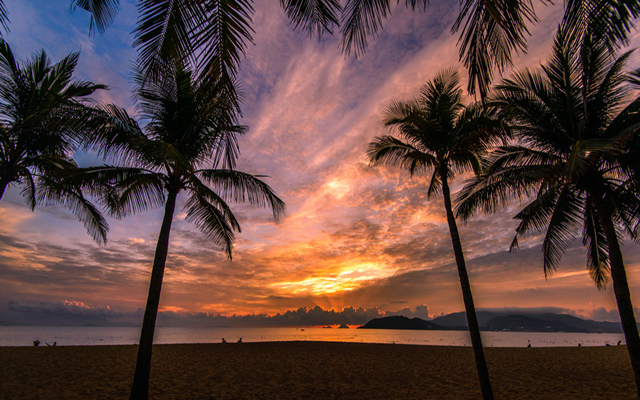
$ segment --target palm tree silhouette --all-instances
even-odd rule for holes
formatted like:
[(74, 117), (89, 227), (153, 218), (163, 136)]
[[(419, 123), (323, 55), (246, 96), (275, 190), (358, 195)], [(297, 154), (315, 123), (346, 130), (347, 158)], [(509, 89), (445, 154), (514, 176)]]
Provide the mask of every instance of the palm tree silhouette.
[(598, 288), (603, 290), (611, 278), (640, 397), (640, 339), (630, 295), (620, 242), (621, 227), (637, 240), (640, 197), (634, 176), (639, 161), (629, 159), (627, 143), (638, 136), (640, 98), (623, 107), (629, 101), (623, 68), (631, 52), (611, 58), (607, 45), (587, 32), (579, 41), (560, 28), (556, 36), (551, 57), (541, 71), (524, 70), (516, 73), (497, 87), (494, 104), (499, 106), (517, 128), (519, 145), (500, 147), (494, 154), (487, 170), (472, 180), (460, 193), (457, 215), (468, 219), (478, 208), (490, 213), (502, 207), (512, 198), (534, 198), (514, 217), (520, 220), (511, 249), (518, 247), (518, 238), (531, 231), (546, 230), (543, 247), (545, 277), (551, 275), (557, 268), (565, 251), (571, 246), (573, 239), (581, 233), (583, 245), (587, 246), (587, 267)]
[[(239, 64), (248, 44), (253, 42), (252, 15), (254, 11), (250, 0), (224, 2), (218, 1), (207, 2), (184, 0), (168, 1), (140, 0), (138, 5), (140, 16), (135, 30), (136, 38), (134, 44), (139, 50), (138, 62), (151, 77), (159, 77), (168, 61), (191, 59), (202, 69), (203, 75), (225, 83), (223, 87), (238, 102), (236, 80)], [(459, 41), (459, 57), (469, 72), (468, 91), (472, 94), (479, 93), (484, 101), (496, 70), (500, 73), (511, 67), (513, 54), (527, 51), (528, 23), (538, 22), (533, 0), (460, 0), (460, 12), (452, 28), (453, 33), (461, 30)], [(385, 20), (391, 13), (391, 0), (347, 0), (343, 7), (338, 0), (281, 0), (282, 7), (295, 28), (320, 37), (325, 33), (333, 34), (335, 28), (340, 27), (342, 52), (360, 54), (367, 50), (369, 38), (377, 35)], [(617, 49), (620, 44), (626, 44), (634, 19), (640, 17), (640, 3), (636, 0), (566, 0), (563, 25), (578, 34), (588, 26), (595, 27), (609, 41), (611, 49)], [(102, 32), (111, 24), (119, 8), (119, 0), (71, 0), (71, 9), (82, 8), (91, 14), (90, 30)], [(429, 0), (406, 0), (406, 7), (426, 10)], [(2, 0), (0, 0), (0, 23), (7, 31), (8, 15)], [(552, 1), (540, 0), (541, 5)]]
[[(491, 82), (496, 70), (500, 73), (511, 67), (513, 54), (526, 52), (528, 31), (527, 23), (534, 23), (538, 21), (532, 0), (460, 0), (460, 12), (452, 27), (452, 34), (461, 31), (458, 41), (460, 60), (468, 70), (468, 90), (471, 95), (478, 93), (483, 100), (489, 92)], [(634, 19), (640, 16), (640, 2), (633, 0), (612, 1), (600, 0), (566, 0), (563, 23), (571, 32), (578, 34), (584, 30), (586, 26), (597, 28), (601, 35), (607, 39), (613, 49), (626, 42)], [(362, 54), (367, 48), (369, 38), (376, 36), (384, 21), (391, 13), (391, 0), (347, 0), (341, 18), (341, 46), (346, 53), (353, 51), (357, 54)], [(414, 9), (426, 9), (429, 0), (406, 0), (406, 6)], [(541, 0), (540, 4), (553, 2)]]
[[(177, 61), (182, 62), (186, 60), (199, 71), (200, 81), (205, 78), (217, 83), (221, 92), (225, 92), (238, 112), (240, 97), (237, 92), (237, 73), (248, 44), (253, 43), (252, 16), (254, 12), (252, 0), (223, 1), (203, 1), (181, 0), (168, 1), (138, 0), (139, 17), (135, 30), (134, 48), (139, 49), (137, 63), (144, 72), (146, 79), (157, 80)], [(325, 33), (332, 33), (334, 27), (339, 24), (339, 13), (341, 9), (339, 0), (281, 0), (281, 5), (295, 28), (320, 37)], [(111, 24), (119, 8), (119, 0), (71, 0), (71, 9), (82, 8), (91, 14), (91, 30), (102, 32)], [(0, 0), (0, 22), (5, 21), (2, 17), (2, 0)]]
[(118, 217), (152, 208), (164, 206), (164, 215), (158, 239), (151, 275), (151, 279), (138, 350), (137, 362), (130, 399), (144, 399), (148, 398), (148, 390), (153, 337), (169, 243), (170, 232), (179, 193), (183, 192), (189, 195), (184, 205), (187, 220), (192, 222), (214, 243), (222, 247), (230, 260), (235, 231), (240, 232), (240, 226), (227, 202), (238, 201), (271, 208), (276, 219), (284, 213), (285, 206), (269, 186), (254, 176), (233, 169), (238, 152), (236, 136), (244, 131), (244, 127), (232, 125), (234, 112), (229, 110), (229, 99), (220, 95), (219, 89), (208, 82), (199, 83), (193, 80), (192, 72), (178, 65), (170, 76), (157, 83), (145, 82), (140, 73), (136, 92), (137, 108), (146, 125), (142, 127), (122, 109), (112, 105), (104, 106), (102, 115), (94, 116), (94, 135), (91, 144), (108, 158), (115, 158), (131, 166), (125, 167), (100, 167), (85, 173), (93, 176), (96, 183), (113, 183), (120, 199), (111, 202), (112, 210)]
[(63, 175), (79, 169), (70, 156), (83, 140), (84, 132), (80, 122), (90, 109), (82, 102), (97, 90), (106, 88), (106, 86), (83, 81), (72, 81), (72, 76), (78, 61), (79, 53), (72, 53), (54, 65), (43, 51), (34, 55), (30, 60), (21, 64), (15, 58), (10, 46), (0, 37), (0, 200), (9, 185), (19, 185), (22, 189), (22, 194), (32, 211), (37, 204), (60, 204), (71, 210), (84, 225), (90, 235), (98, 242), (105, 242), (108, 226), (102, 214), (84, 197), (80, 186), (64, 180)]
[(448, 224), (461, 285), (463, 297), (483, 398), (492, 400), (493, 396), (472, 294), (461, 242), (452, 208), (449, 180), (454, 178), (456, 174), (478, 169), (480, 165), (480, 154), (495, 143), (506, 137), (507, 130), (491, 111), (484, 111), (477, 103), (466, 107), (463, 103), (458, 73), (453, 69), (447, 69), (438, 73), (434, 79), (423, 86), (420, 97), (406, 102), (399, 101), (393, 103), (388, 107), (384, 121), (384, 125), (395, 129), (405, 141), (389, 136), (379, 137), (369, 144), (368, 154), (371, 165), (393, 165), (407, 170), (412, 176), (416, 173), (425, 173), (433, 169), (427, 193), (430, 198), (441, 190), (443, 195)]

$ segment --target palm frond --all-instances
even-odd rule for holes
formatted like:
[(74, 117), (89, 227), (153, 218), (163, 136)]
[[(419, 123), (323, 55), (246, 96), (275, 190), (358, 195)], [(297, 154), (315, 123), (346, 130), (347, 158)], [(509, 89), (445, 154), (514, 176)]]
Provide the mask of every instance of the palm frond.
[(466, 107), (460, 112), (454, 125), (458, 139), (451, 153), (460, 153), (461, 155), (474, 153), (473, 159), (479, 158), (475, 153), (483, 152), (500, 145), (506, 146), (509, 141), (513, 136), (511, 127), (495, 107), (486, 105), (483, 107), (476, 103)]
[[(8, 12), (5, 5), (4, 6), (4, 1), (0, 0), (0, 24), (5, 31), (8, 32), (9, 30), (8, 24), (9, 24)], [(2, 32), (0, 32), (0, 37), (2, 36)]]
[(164, 181), (162, 175), (153, 173), (146, 171), (133, 168), (121, 168), (126, 175), (119, 178), (114, 184), (118, 190), (119, 194), (118, 203), (114, 204), (116, 207), (111, 209), (112, 214), (118, 218), (144, 211), (162, 207), (165, 205)]
[(194, 48), (204, 49), (198, 55), (201, 76), (221, 85), (223, 94), (235, 104), (239, 104), (240, 100), (236, 77), (241, 59), (245, 55), (247, 43), (253, 43), (251, 23), (251, 16), (254, 12), (251, 0), (219, 0), (207, 2), (193, 34), (194, 42)]
[[(629, 51), (616, 58), (611, 62), (610, 57), (606, 57), (604, 61), (598, 65), (589, 65), (589, 71), (594, 69), (602, 71), (598, 73), (582, 74), (591, 76), (589, 87), (589, 91), (585, 93), (587, 105), (587, 112), (589, 116), (589, 120), (593, 126), (605, 127), (611, 123), (617, 116), (620, 112), (620, 105), (624, 103), (628, 97), (629, 87), (623, 84), (626, 79), (624, 68), (626, 63), (633, 52)], [(605, 130), (601, 128), (597, 131), (589, 133), (589, 137), (596, 137), (604, 134)]]
[(136, 120), (129, 116), (125, 109), (112, 104), (106, 104), (93, 109), (87, 110), (83, 134), (84, 138), (83, 142), (86, 149), (96, 149), (100, 155), (109, 158), (114, 158), (123, 160), (124, 162), (137, 161), (142, 161), (140, 149), (142, 145), (147, 139)]
[(207, 186), (196, 176), (193, 175), (189, 177), (188, 184), (188, 188), (200, 196), (223, 213), (225, 219), (229, 224), (229, 225), (234, 231), (241, 232), (241, 227), (231, 209), (225, 200)]
[(10, 46), (4, 39), (0, 38), (0, 78), (3, 82), (2, 89), (6, 90), (5, 88), (6, 84), (10, 82), (15, 75), (18, 70), (18, 65)]
[(420, 105), (426, 110), (430, 118), (436, 118), (441, 121), (446, 121), (447, 129), (451, 126), (460, 112), (464, 107), (462, 103), (463, 90), (460, 87), (460, 77), (456, 67), (445, 68), (437, 72), (433, 79), (424, 84), (421, 89), (421, 97), (419, 101)]
[(386, 165), (397, 166), (408, 171), (412, 177), (415, 173), (424, 172), (430, 168), (438, 165), (438, 161), (433, 155), (420, 151), (410, 144), (401, 141), (391, 136), (382, 136), (377, 138), (369, 144), (367, 155), (371, 166)]
[(538, 22), (531, 0), (484, 1), (472, 0), (464, 0), (459, 14), (452, 28), (453, 34), (462, 28), (460, 38), (458, 39), (460, 60), (469, 71), (469, 81), (467, 90), (471, 94), (478, 92), (483, 100), (486, 98), (494, 73), (494, 66), (500, 73), (512, 65), (512, 56), (514, 52), (526, 52), (526, 36), (530, 34), (525, 23)]
[(562, 23), (563, 27), (574, 40), (579, 40), (587, 34), (593, 35), (595, 40), (603, 43), (613, 52), (628, 43), (628, 36), (634, 25), (634, 20), (640, 16), (640, 3), (634, 0), (566, 0), (565, 5), (565, 11)]
[(584, 201), (575, 193), (570, 189), (564, 188), (559, 191), (557, 200), (547, 227), (547, 232), (544, 239), (543, 244), (544, 272), (546, 277), (550, 276), (556, 270), (563, 255), (570, 246), (572, 241), (576, 236), (576, 227), (580, 225), (581, 215), (584, 215)]
[(80, 8), (91, 13), (90, 30), (92, 32), (97, 31), (102, 34), (113, 21), (119, 9), (119, 0), (71, 0), (71, 9), (74, 10)]
[(187, 201), (184, 207), (187, 215), (186, 220), (193, 222), (214, 244), (222, 246), (228, 258), (232, 260), (232, 248), (235, 238), (233, 229), (225, 217), (224, 213), (213, 205), (198, 191), (193, 191), (191, 196)]
[(622, 143), (632, 143), (628, 141), (634, 137), (638, 137), (638, 133), (640, 130), (640, 98), (637, 98), (619, 112), (606, 128), (603, 133), (603, 137), (608, 138), (614, 138), (618, 140)]
[(442, 183), (439, 176), (438, 169), (434, 167), (433, 172), (431, 178), (429, 182), (429, 186), (427, 192), (427, 198), (429, 199), (437, 195), (439, 191), (442, 187)]
[(184, 0), (143, 0), (138, 3), (139, 17), (135, 31), (134, 47), (138, 49), (138, 64), (145, 73), (145, 80), (153, 81), (162, 76), (165, 69), (176, 61), (193, 59), (195, 45), (192, 39), (193, 32), (203, 12), (203, 7), (200, 2), (195, 2)]
[(338, 15), (342, 10), (340, 2), (336, 0), (280, 0), (281, 5), (285, 11), (290, 21), (293, 23), (295, 28), (306, 31), (310, 37), (314, 32), (320, 37), (326, 32), (332, 35), (334, 26), (339, 26), (339, 20)]
[(227, 201), (245, 202), (261, 207), (267, 207), (271, 208), (274, 218), (277, 220), (285, 214), (285, 204), (268, 185), (259, 179), (259, 177), (238, 171), (226, 169), (203, 169), (195, 172), (196, 175), (208, 182), (221, 197)]
[(34, 210), (37, 204), (36, 193), (37, 195), (37, 187), (31, 172), (28, 168), (22, 167), (17, 171), (19, 175), (18, 176), (25, 181), (22, 188), (21, 193), (27, 204), (32, 211)]
[(474, 177), (466, 181), (464, 187), (456, 196), (454, 201), (456, 214), (464, 220), (471, 218), (479, 209), (486, 213), (492, 213), (505, 208), (512, 199), (526, 199), (533, 196), (542, 183), (551, 179), (555, 170), (554, 163), (559, 158), (545, 152), (533, 150), (520, 146), (502, 146), (492, 152), (487, 165)]
[(38, 184), (37, 200), (39, 204), (52, 205), (60, 205), (70, 210), (78, 219), (84, 225), (87, 232), (98, 244), (105, 244), (107, 240), (107, 234), (109, 230), (108, 223), (98, 209), (88, 200), (83, 195), (79, 188), (71, 186), (57, 179), (47, 176), (40, 176)]
[(382, 28), (382, 23), (390, 13), (390, 0), (347, 0), (340, 23), (341, 27), (341, 37), (340, 44), (342, 51), (348, 54), (352, 51), (358, 56), (364, 53), (368, 46), (368, 38), (372, 36), (376, 36), (378, 31)]

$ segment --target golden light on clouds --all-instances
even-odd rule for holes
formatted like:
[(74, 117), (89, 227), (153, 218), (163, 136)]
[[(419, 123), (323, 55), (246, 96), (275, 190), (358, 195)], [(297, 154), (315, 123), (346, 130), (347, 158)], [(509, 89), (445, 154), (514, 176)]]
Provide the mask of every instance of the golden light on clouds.
[(13, 232), (23, 223), (37, 218), (34, 212), (31, 212), (28, 208), (7, 206), (8, 205), (4, 204), (0, 208), (0, 221), (2, 221), (2, 224), (0, 224), (0, 230), (8, 233)]
[(183, 308), (174, 306), (165, 305), (161, 305), (160, 307), (159, 305), (159, 311), (162, 312), (172, 312), (177, 313), (186, 311), (188, 311)]
[(395, 271), (374, 263), (364, 263), (354, 264), (346, 262), (347, 266), (335, 268), (328, 267), (327, 270), (317, 272), (320, 276), (310, 277), (297, 281), (287, 281), (272, 283), (271, 287), (276, 289), (284, 293), (288, 293), (296, 295), (302, 294), (319, 295), (351, 291), (360, 288), (366, 282), (378, 279), (386, 278), (393, 275)]
[(325, 184), (325, 189), (327, 193), (333, 196), (338, 199), (341, 199), (350, 192), (350, 186), (348, 182), (339, 178), (334, 178)]

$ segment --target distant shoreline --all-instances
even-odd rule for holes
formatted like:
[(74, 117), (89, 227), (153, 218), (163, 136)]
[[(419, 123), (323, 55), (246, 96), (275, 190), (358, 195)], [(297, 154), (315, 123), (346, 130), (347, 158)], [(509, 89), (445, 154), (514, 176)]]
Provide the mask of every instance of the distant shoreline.
[[(470, 346), (469, 332), (465, 330), (444, 330), (351, 329), (297, 328), (183, 328), (159, 327), (156, 331), (154, 344), (181, 344), (220, 343), (223, 338), (229, 343), (237, 342), (241, 338), (246, 342), (260, 342), (321, 341), (330, 342), (433, 345), (442, 346)], [(56, 342), (58, 346), (133, 345), (138, 343), (140, 332), (139, 328), (131, 327), (51, 327), (12, 326), (0, 328), (0, 346), (11, 347), (33, 347), (33, 341), (40, 341), (40, 347), (46, 347), (46, 343), (52, 344)], [(530, 344), (534, 347), (566, 347), (615, 345), (620, 341), (624, 344), (624, 335), (620, 333), (528, 332), (504, 332), (483, 331), (482, 336), (485, 347), (526, 347)]]

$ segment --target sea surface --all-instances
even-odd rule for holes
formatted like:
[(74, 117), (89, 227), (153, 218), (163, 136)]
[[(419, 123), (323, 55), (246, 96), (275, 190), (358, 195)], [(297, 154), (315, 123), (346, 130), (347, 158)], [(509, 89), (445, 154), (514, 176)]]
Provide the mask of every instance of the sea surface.
[[(329, 341), (363, 343), (390, 343), (420, 345), (471, 346), (469, 333), (465, 331), (431, 331), (356, 329), (298, 328), (293, 327), (275, 328), (270, 327), (250, 328), (196, 328), (158, 327), (155, 333), (154, 344), (200, 343), (220, 343), (223, 338), (228, 342), (237, 342), (241, 337), (243, 342), (306, 341)], [(0, 346), (33, 346), (33, 341), (40, 340), (42, 346), (56, 342), (58, 346), (111, 345), (129, 345), (138, 343), (140, 329), (133, 327), (70, 327), (0, 326)], [(511, 332), (510, 332), (482, 332), (483, 343), (485, 347), (526, 347), (530, 344), (534, 347), (560, 347), (617, 345), (620, 340), (623, 345), (625, 341), (623, 334)]]

